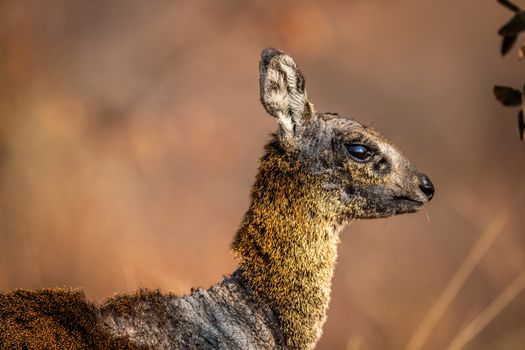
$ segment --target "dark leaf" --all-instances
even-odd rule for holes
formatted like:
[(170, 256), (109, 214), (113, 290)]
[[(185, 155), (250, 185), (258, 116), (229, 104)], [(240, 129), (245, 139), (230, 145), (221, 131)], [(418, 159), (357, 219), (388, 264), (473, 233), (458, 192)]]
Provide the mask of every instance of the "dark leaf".
[(519, 106), (522, 102), (522, 93), (518, 90), (509, 87), (499, 86), (494, 86), (494, 94), (498, 101), (499, 101), (505, 106)]
[(511, 50), (515, 43), (517, 39), (517, 36), (504, 36), (502, 40), (501, 49), (501, 55), (503, 56), (505, 55)]
[(518, 128), (520, 139), (521, 140), (523, 141), (524, 137), (525, 125), (523, 108), (521, 109), (520, 110), (518, 116)]
[(516, 12), (520, 11), (520, 8), (509, 1), (507, 0), (498, 0), (499, 3), (504, 6), (510, 10), (514, 12)]
[(514, 15), (508, 22), (499, 29), (498, 34), (502, 36), (513, 36), (517, 35), (525, 30), (525, 12), (520, 11)]

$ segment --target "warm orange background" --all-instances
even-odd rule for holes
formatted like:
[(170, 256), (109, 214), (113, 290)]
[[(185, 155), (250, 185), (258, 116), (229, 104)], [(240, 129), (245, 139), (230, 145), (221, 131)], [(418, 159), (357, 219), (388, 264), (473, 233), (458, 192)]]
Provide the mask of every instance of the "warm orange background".
[[(319, 349), (404, 349), (456, 271), (481, 237), (488, 244), (474, 251), (473, 271), (452, 283), (459, 293), (448, 308), (446, 302), (437, 306), (445, 315), (438, 317), (423, 349), (442, 349), (492, 302), (501, 306), (469, 344), (468, 349), (522, 349), (525, 341), (525, 281), (515, 279), (525, 268), (525, 143), (518, 142), (516, 111), (499, 106), (491, 94), (495, 83), (518, 87), (525, 82), (524, 64), (513, 55), (500, 58), (497, 29), (511, 14), (494, 1), (445, 0), (441, 1), (400, 0), (308, 1), (83, 1), (0, 1), (0, 289), (81, 286), (91, 298), (99, 301), (112, 293), (132, 290), (140, 286), (185, 293), (192, 286), (207, 287), (235, 268), (228, 244), (248, 204), (248, 196), (262, 147), (276, 127), (274, 120), (265, 114), (258, 100), (258, 58), (263, 47), (276, 46), (292, 54), (306, 75), (308, 94), (319, 110), (337, 112), (374, 126), (397, 144), (411, 160), (429, 175), (437, 187), (436, 199), (421, 213), (382, 220), (356, 222), (343, 232), (330, 309)], [(510, 285), (502, 299), (497, 296)]]

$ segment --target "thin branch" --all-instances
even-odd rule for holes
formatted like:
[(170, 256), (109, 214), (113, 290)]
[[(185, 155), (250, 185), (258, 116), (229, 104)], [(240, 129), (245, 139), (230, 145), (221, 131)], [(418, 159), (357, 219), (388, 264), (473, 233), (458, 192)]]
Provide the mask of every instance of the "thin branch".
[(518, 12), (522, 10), (517, 6), (512, 3), (508, 0), (497, 0), (500, 4), (512, 11), (514, 12)]

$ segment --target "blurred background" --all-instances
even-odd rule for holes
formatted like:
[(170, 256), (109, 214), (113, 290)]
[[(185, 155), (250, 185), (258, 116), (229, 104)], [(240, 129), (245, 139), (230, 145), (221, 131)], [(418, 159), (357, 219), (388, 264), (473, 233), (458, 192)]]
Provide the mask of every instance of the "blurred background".
[(89, 297), (99, 302), (111, 294), (146, 287), (185, 293), (193, 286), (208, 287), (236, 268), (228, 245), (248, 205), (249, 193), (263, 146), (277, 126), (259, 104), (258, 61), (262, 48), (273, 45), (290, 53), (298, 62), (306, 78), (310, 98), (320, 111), (339, 112), (380, 130), (432, 179), (437, 189), (435, 200), (420, 213), (381, 220), (355, 222), (343, 232), (328, 319), (318, 349), (442, 349), (451, 344), (473, 349), (523, 349), (525, 337), (525, 144), (517, 139), (517, 110), (505, 109), (492, 97), (493, 84), (519, 87), (525, 82), (524, 65), (514, 53), (504, 59), (499, 56), (500, 39), (495, 32), (512, 14), (494, 1), (443, 0), (438, 2), (412, 0), (244, 1), (44, 1), (0, 1), (0, 289), (81, 286)]

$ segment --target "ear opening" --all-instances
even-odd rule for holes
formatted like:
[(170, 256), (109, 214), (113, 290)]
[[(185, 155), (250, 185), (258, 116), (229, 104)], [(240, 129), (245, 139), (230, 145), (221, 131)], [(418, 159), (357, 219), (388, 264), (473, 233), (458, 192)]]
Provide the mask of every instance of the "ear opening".
[(282, 51), (271, 48), (267, 48), (262, 53), (259, 67), (260, 73), (260, 95), (261, 103), (269, 114), (278, 119), (280, 125), (284, 134), (293, 135), (298, 127), (302, 126), (313, 113), (313, 107), (308, 100), (305, 88), (305, 82), (304, 78), (293, 59)]

